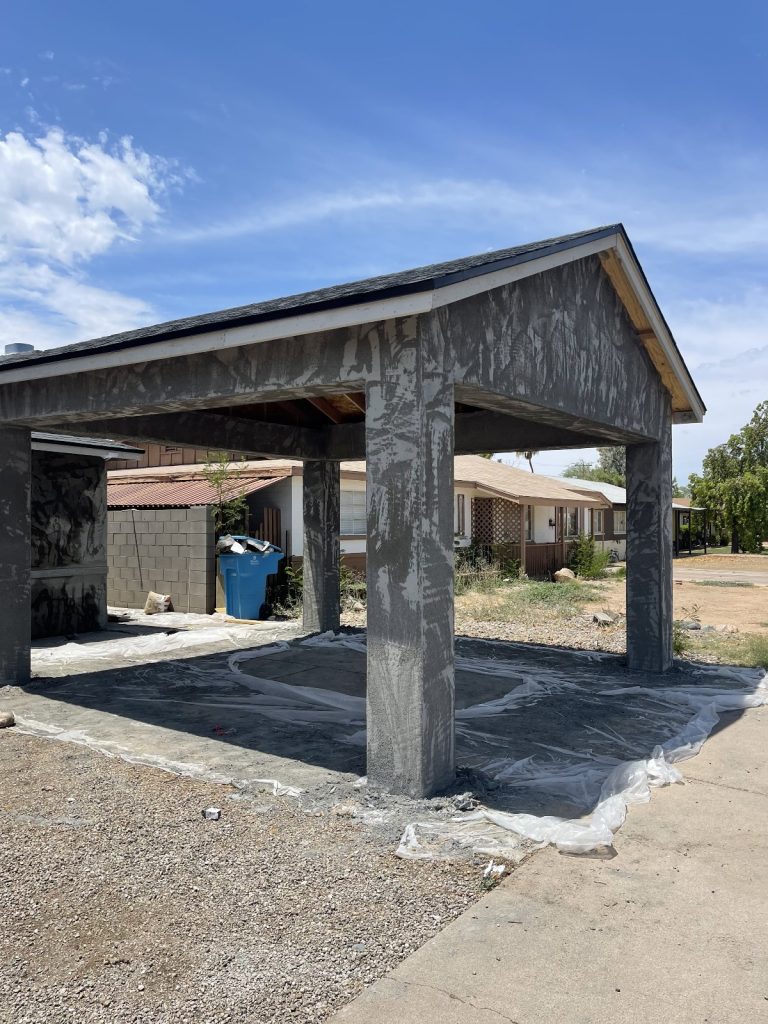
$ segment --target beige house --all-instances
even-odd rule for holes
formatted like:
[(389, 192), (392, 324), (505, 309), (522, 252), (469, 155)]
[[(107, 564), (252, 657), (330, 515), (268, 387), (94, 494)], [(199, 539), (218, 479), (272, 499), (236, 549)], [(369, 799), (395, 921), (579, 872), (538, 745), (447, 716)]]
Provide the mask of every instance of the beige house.
[[(148, 589), (181, 595), (181, 606), (197, 611), (212, 611), (215, 604), (215, 570), (212, 527), (205, 507), (214, 503), (215, 494), (202, 475), (202, 465), (166, 465), (111, 471), (108, 478), (109, 538), (109, 597), (112, 604), (122, 606), (142, 605)], [(583, 528), (599, 527), (610, 503), (601, 495), (578, 492), (561, 481), (477, 456), (456, 456), (454, 464), (454, 536), (457, 549), (475, 546), (517, 562), (529, 576), (546, 577), (567, 563), (569, 545)], [(303, 490), (303, 463), (291, 460), (259, 460), (242, 463), (232, 492), (248, 496), (249, 530), (280, 546), (291, 559), (304, 557)], [(348, 567), (364, 572), (366, 563), (366, 487), (365, 462), (341, 462), (340, 543), (343, 560)], [(152, 462), (166, 457), (164, 453), (151, 453)]]

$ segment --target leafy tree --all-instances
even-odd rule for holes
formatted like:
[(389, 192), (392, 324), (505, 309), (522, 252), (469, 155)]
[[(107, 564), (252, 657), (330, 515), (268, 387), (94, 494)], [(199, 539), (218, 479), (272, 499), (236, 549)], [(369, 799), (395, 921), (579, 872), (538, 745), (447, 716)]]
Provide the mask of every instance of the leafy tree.
[(768, 401), (759, 404), (748, 424), (722, 444), (711, 449), (704, 458), (702, 476), (692, 475), (690, 479), (691, 496), (694, 504), (708, 508), (712, 525), (718, 530), (731, 533), (731, 551), (760, 551), (764, 540), (768, 537)]
[(237, 489), (237, 481), (242, 469), (231, 461), (228, 452), (212, 452), (201, 473), (214, 491), (216, 496), (215, 503), (210, 506), (217, 536), (246, 529), (248, 511), (246, 495)]
[(674, 498), (687, 497), (691, 496), (690, 485), (680, 485), (677, 480), (676, 476), (673, 476), (672, 485), (672, 493)]
[(563, 476), (569, 478), (578, 478), (598, 482), (603, 482), (623, 487), (626, 482), (626, 449), (620, 446), (598, 448), (598, 460), (596, 464), (582, 459), (572, 464), (564, 471)]

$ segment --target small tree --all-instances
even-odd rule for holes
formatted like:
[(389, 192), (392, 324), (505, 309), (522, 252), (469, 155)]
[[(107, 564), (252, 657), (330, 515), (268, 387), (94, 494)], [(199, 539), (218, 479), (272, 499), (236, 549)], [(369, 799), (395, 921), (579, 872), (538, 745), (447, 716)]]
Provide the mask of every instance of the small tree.
[(201, 473), (216, 494), (215, 503), (210, 507), (217, 536), (224, 534), (247, 530), (248, 505), (246, 495), (236, 487), (242, 469), (232, 462), (226, 452), (212, 452)]
[(603, 482), (624, 487), (626, 482), (626, 448), (622, 446), (598, 447), (598, 462), (594, 464), (582, 459), (572, 464), (564, 471), (563, 476), (567, 478), (578, 478), (598, 482)]

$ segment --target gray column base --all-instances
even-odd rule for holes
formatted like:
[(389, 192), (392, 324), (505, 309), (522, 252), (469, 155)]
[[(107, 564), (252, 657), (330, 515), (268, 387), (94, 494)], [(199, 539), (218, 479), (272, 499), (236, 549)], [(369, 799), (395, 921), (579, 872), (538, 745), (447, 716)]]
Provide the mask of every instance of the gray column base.
[(25, 685), (30, 679), (31, 601), (31, 579), (30, 572), (31, 550), (30, 523), (31, 459), (30, 431), (25, 428), (0, 426), (0, 590), (3, 596), (2, 617), (0, 627), (0, 685)]
[(667, 418), (661, 442), (627, 446), (627, 663), (630, 670), (660, 673), (668, 671), (673, 663), (672, 502), (672, 475), (671, 424)]
[(340, 621), (340, 469), (338, 462), (324, 461), (305, 461), (303, 468), (303, 507), (304, 529), (303, 580), (303, 623), (306, 630), (313, 632), (339, 631)]

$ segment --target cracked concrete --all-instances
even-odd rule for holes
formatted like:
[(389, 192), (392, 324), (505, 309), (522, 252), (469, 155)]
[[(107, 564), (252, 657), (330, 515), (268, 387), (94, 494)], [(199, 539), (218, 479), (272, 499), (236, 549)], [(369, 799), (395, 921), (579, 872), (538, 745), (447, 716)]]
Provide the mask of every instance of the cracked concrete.
[(726, 714), (699, 756), (683, 768), (687, 784), (658, 791), (649, 805), (635, 808), (617, 837), (615, 858), (567, 857), (548, 849), (528, 860), (505, 882), (333, 1018), (334, 1024), (426, 1024), (496, 1024), (500, 1020), (523, 1024), (626, 1024), (663, 1019), (666, 1024), (697, 1024), (768, 1020), (768, 934), (768, 897), (764, 883), (764, 852), (768, 838), (768, 764), (764, 756), (768, 708)]

